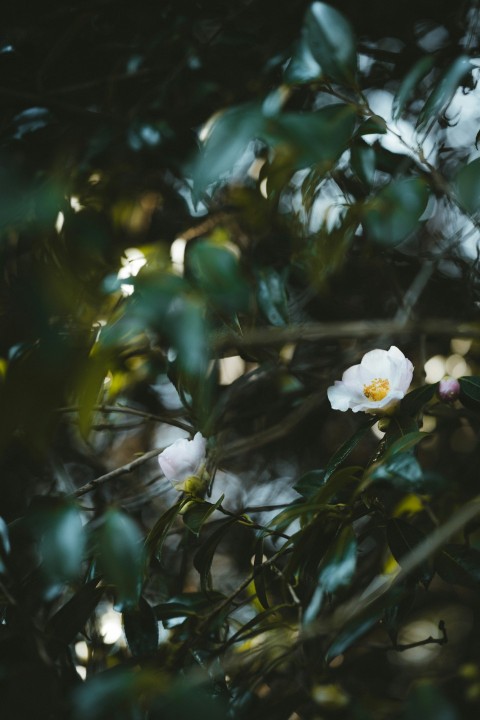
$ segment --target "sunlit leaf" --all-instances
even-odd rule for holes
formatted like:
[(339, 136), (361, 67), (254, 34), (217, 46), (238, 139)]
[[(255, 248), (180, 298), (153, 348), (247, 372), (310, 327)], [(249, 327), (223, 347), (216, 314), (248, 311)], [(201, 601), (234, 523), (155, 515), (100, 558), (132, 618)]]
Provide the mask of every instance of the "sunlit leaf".
[(350, 84), (354, 81), (357, 67), (356, 52), (356, 43), (353, 31), (351, 26), (344, 16), (331, 6), (321, 2), (314, 2), (307, 12), (305, 20), (306, 38), (308, 45), (313, 56), (327, 76), (339, 82)]

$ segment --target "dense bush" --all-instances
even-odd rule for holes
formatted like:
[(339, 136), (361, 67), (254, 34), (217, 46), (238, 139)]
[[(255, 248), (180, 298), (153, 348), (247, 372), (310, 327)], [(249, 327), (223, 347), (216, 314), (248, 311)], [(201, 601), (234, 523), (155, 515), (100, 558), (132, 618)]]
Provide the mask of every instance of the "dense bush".
[(278, 3), (268, 0), (57, 3), (43, 2), (6, 9), (0, 42), (2, 112), (0, 122), (0, 375), (0, 705), (2, 719), (187, 719), (459, 719), (478, 712), (480, 700), (479, 628), (480, 556), (479, 496), (480, 366), (478, 282), (480, 194), (478, 3), (405, 2), (395, 8), (380, 0)]

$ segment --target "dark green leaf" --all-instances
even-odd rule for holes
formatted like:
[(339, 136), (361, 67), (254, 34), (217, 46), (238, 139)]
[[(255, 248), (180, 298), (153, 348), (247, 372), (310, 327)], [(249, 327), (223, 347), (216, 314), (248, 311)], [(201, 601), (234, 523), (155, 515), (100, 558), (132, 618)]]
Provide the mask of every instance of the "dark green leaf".
[(124, 610), (122, 618), (125, 635), (130, 649), (134, 657), (142, 657), (154, 653), (157, 648), (159, 636), (158, 629), (158, 621), (154, 611), (145, 599), (141, 596), (139, 599), (138, 607)]
[(429, 193), (426, 183), (420, 178), (411, 177), (394, 180), (382, 189), (377, 195), (366, 204), (364, 211), (364, 225), (368, 235), (374, 242), (386, 247), (393, 247), (406, 239), (418, 228), (418, 224), (427, 204)]
[(402, 114), (405, 107), (419, 82), (428, 74), (433, 67), (435, 60), (435, 55), (428, 55), (419, 59), (404, 77), (395, 96), (393, 103), (393, 118), (398, 119)]
[(437, 683), (433, 683), (429, 681), (423, 681), (419, 684), (415, 685), (409, 694), (405, 704), (405, 710), (401, 717), (401, 720), (435, 720), (461, 720), (461, 716), (445, 696)]
[(260, 105), (254, 104), (247, 104), (227, 110), (215, 119), (207, 137), (203, 151), (196, 161), (193, 170), (194, 188), (197, 195), (202, 194), (211, 183), (218, 182), (232, 172), (232, 170), (243, 154), (250, 140), (263, 136), (265, 119)]
[(373, 183), (376, 167), (376, 154), (374, 148), (363, 141), (358, 141), (351, 147), (351, 158), (352, 168), (358, 177), (365, 185), (369, 186)]
[[(403, 559), (421, 542), (425, 539), (426, 535), (416, 527), (403, 520), (397, 518), (393, 518), (388, 521), (386, 529), (387, 539), (390, 550), (396, 561), (402, 566)], [(431, 580), (433, 574), (427, 562), (425, 562), (411, 575), (419, 580), (427, 587)]]
[(4, 520), (0, 515), (0, 575), (6, 573), (6, 560), (10, 552), (10, 543), (7, 525)]
[(107, 581), (115, 586), (117, 593), (117, 606), (120, 610), (129, 609), (137, 605), (141, 590), (143, 580), (144, 564), (144, 550), (143, 539), (139, 529), (134, 521), (122, 511), (111, 509), (105, 515), (101, 526), (96, 534), (97, 557), (99, 566)]
[(442, 114), (447, 108), (456, 92), (461, 81), (472, 69), (472, 65), (468, 56), (462, 55), (453, 62), (441, 76), (435, 88), (428, 98), (418, 118), (417, 126), (422, 127), (431, 119), (435, 118)]
[(360, 124), (355, 134), (356, 137), (360, 137), (365, 135), (376, 134), (385, 134), (387, 131), (387, 124), (384, 118), (378, 115), (371, 115), (364, 121)]
[(79, 511), (74, 503), (55, 498), (43, 498), (32, 507), (29, 516), (37, 543), (38, 550), (42, 563), (43, 569), (49, 579), (53, 582), (71, 580), (79, 575), (84, 556), (85, 544), (85, 535)]
[(260, 537), (257, 543), (256, 551), (255, 551), (253, 568), (254, 572), (254, 582), (256, 594), (259, 601), (264, 608), (269, 608), (270, 605), (267, 596), (265, 574), (269, 572), (269, 567), (263, 568), (261, 566), (264, 560), (264, 538)]
[(402, 399), (400, 407), (402, 412), (406, 415), (414, 416), (434, 397), (438, 384), (439, 383), (435, 383), (422, 386), (411, 391)]
[(313, 470), (303, 475), (293, 487), (293, 489), (297, 492), (306, 500), (310, 500), (315, 496), (321, 486), (322, 487), (325, 483), (325, 470)]
[(187, 501), (185, 498), (168, 509), (156, 522), (150, 531), (145, 541), (147, 552), (150, 557), (154, 556), (161, 557), (162, 548), (167, 534), (172, 526), (180, 511)]
[(162, 603), (155, 606), (154, 610), (157, 620), (164, 621), (174, 618), (200, 615), (210, 612), (215, 603), (225, 600), (225, 596), (220, 593), (210, 591), (208, 595), (200, 592), (192, 593), (186, 593), (170, 598), (168, 602)]
[(389, 459), (399, 453), (404, 453), (413, 448), (425, 438), (429, 437), (429, 433), (419, 431), (415, 430), (404, 435), (391, 444), (385, 457)]
[(349, 622), (337, 636), (328, 648), (326, 655), (326, 662), (330, 662), (334, 658), (339, 655), (344, 653), (352, 644), (366, 633), (380, 620), (382, 614), (378, 611), (370, 611)]
[(192, 501), (187, 507), (182, 517), (185, 525), (195, 534), (198, 536), (204, 524), (221, 504), (224, 498), (223, 494), (214, 504), (204, 501)]
[(356, 54), (356, 43), (352, 28), (344, 16), (332, 7), (322, 2), (314, 2), (307, 12), (305, 20), (306, 40), (313, 56), (322, 68), (324, 74), (337, 81), (343, 83), (352, 84), (355, 79), (357, 65)]
[(202, 592), (208, 592), (211, 588), (211, 577), (210, 572), (211, 566), (217, 547), (232, 524), (239, 520), (236, 518), (229, 518), (206, 539), (196, 553), (193, 559), (194, 566), (200, 575), (201, 586)]
[(461, 205), (470, 215), (475, 215), (480, 209), (480, 157), (461, 167), (455, 177), (454, 182), (454, 186), (456, 194)]
[(77, 634), (81, 632), (98, 604), (104, 592), (104, 588), (99, 586), (99, 579), (93, 579), (81, 587), (74, 596), (54, 614), (50, 619), (47, 626), (47, 634), (52, 635), (56, 643), (65, 646), (73, 642)]
[(341, 531), (339, 536), (328, 549), (321, 563), (317, 586), (304, 614), (304, 624), (308, 624), (316, 618), (322, 606), (325, 595), (333, 593), (339, 588), (348, 585), (354, 574), (356, 566), (357, 543), (351, 526), (347, 526)]
[(288, 320), (288, 313), (287, 296), (285, 286), (284, 277), (272, 268), (265, 268), (258, 271), (256, 275), (257, 287), (257, 299), (259, 307), (267, 320), (274, 326), (283, 326), (287, 324)]
[(444, 581), (453, 584), (457, 584), (476, 589), (480, 587), (480, 551), (464, 545), (456, 544), (448, 544), (438, 552), (435, 558), (435, 570)]
[(297, 44), (293, 54), (284, 72), (284, 81), (288, 84), (298, 84), (315, 82), (321, 79), (322, 74), (322, 70), (318, 63), (313, 56), (306, 41), (303, 37)]
[(461, 400), (463, 395), (469, 400), (475, 403), (480, 403), (480, 377), (476, 376), (464, 376), (459, 379), (460, 386), (461, 390)]
[(192, 282), (205, 294), (207, 301), (223, 312), (232, 313), (248, 309), (249, 289), (241, 273), (238, 260), (234, 253), (229, 249), (221, 244), (210, 240), (202, 240), (192, 244), (186, 253), (185, 264), (186, 275), (191, 278)]
[(402, 452), (396, 454), (375, 467), (371, 475), (372, 481), (386, 481), (393, 485), (405, 491), (421, 491), (422, 487), (423, 474), (422, 469), (418, 462), (412, 453), (408, 452)]
[(325, 483), (335, 471), (347, 458), (353, 450), (370, 429), (377, 419), (374, 418), (369, 420), (366, 424), (361, 426), (334, 454), (328, 463), (325, 472)]

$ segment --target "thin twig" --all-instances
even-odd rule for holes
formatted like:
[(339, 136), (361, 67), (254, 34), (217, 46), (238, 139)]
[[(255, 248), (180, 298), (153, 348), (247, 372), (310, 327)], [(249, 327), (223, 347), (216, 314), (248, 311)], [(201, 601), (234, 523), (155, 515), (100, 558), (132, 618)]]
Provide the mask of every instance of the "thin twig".
[[(164, 416), (148, 413), (144, 411), (126, 406), (114, 406), (101, 405), (93, 407), (93, 410), (104, 414), (115, 413), (125, 414), (137, 416), (142, 418), (146, 421), (169, 424), (191, 433), (192, 429), (191, 425), (184, 422), (176, 418), (165, 415)], [(80, 408), (76, 406), (57, 408), (57, 413), (74, 413), (79, 412)]]
[(158, 448), (149, 452), (145, 453), (140, 457), (112, 471), (92, 480), (75, 491), (72, 495), (74, 497), (80, 497), (96, 489), (105, 483), (120, 476), (131, 472), (151, 459), (158, 456), (162, 452), (164, 448)]

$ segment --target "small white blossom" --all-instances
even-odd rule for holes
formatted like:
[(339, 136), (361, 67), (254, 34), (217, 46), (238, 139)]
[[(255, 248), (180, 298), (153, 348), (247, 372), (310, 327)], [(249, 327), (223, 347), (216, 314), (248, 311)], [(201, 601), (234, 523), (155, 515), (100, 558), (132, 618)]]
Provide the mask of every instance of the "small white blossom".
[(390, 413), (405, 395), (411, 383), (413, 372), (413, 365), (396, 346), (391, 346), (389, 350), (375, 349), (365, 354), (360, 363), (347, 369), (343, 374), (341, 381), (335, 381), (334, 385), (328, 388), (327, 395), (333, 409), (343, 411), (350, 409), (354, 412), (360, 411), (381, 415)]
[(206, 455), (206, 440), (199, 431), (192, 440), (182, 439), (177, 440), (163, 451), (158, 457), (160, 467), (166, 478), (178, 489), (184, 489), (183, 484), (192, 477), (198, 477), (202, 472), (205, 463)]

